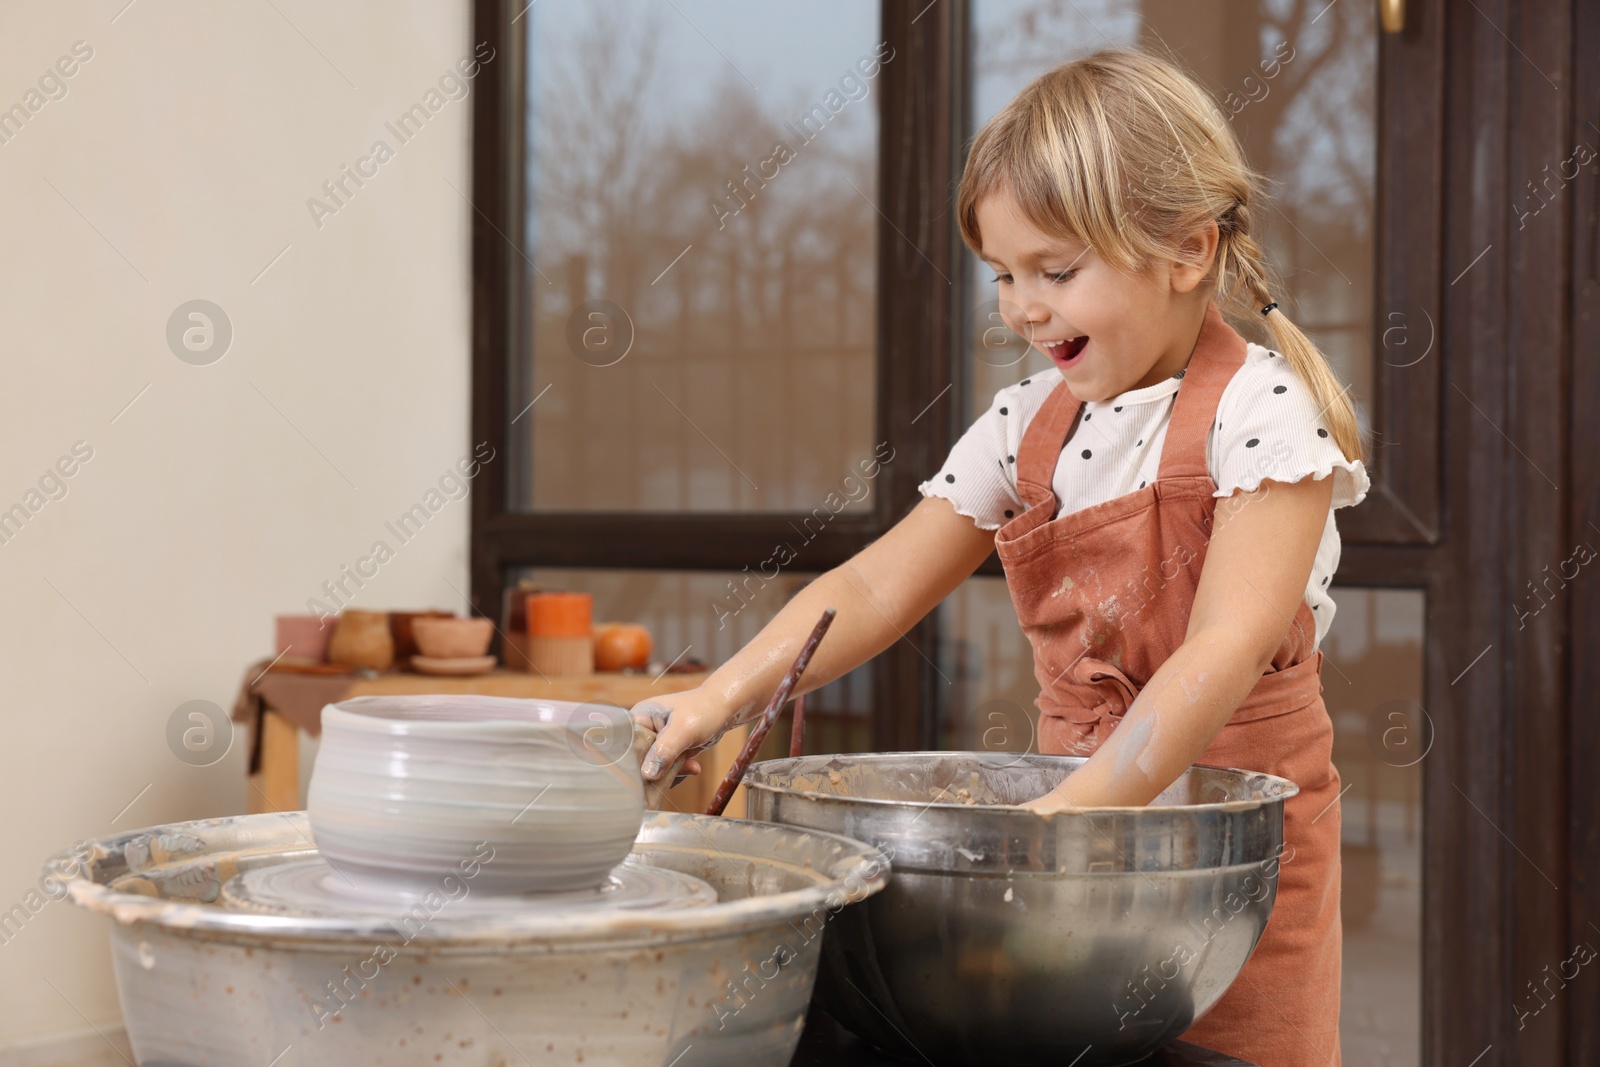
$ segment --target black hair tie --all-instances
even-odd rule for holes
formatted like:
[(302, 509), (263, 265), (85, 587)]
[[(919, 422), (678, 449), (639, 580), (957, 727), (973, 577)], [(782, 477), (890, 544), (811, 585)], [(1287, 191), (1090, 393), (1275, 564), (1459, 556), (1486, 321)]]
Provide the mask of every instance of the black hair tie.
[(1265, 316), (1278, 306), (1278, 302), (1270, 302), (1261, 309), (1261, 314)]

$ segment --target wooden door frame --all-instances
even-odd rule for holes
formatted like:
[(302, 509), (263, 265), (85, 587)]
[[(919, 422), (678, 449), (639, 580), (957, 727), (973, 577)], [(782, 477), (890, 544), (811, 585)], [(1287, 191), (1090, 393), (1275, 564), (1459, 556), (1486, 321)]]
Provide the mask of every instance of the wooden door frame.
[(1557, 610), (1524, 615), (1528, 582), (1565, 560), (1587, 522), (1600, 527), (1600, 434), (1592, 411), (1600, 395), (1596, 319), (1596, 165), (1591, 165), (1531, 220), (1523, 217), (1518, 194), (1569, 155), (1597, 116), (1600, 78), (1577, 57), (1600, 54), (1600, 21), (1593, 0), (1541, 5), (1505, 0), (1446, 6), (1441, 0), (1412, 0), (1404, 32), (1380, 45), (1384, 142), (1380, 147), (1381, 314), (1432, 309), (1435, 348), (1419, 365), (1383, 367), (1377, 386), (1380, 430), (1374, 497), (1351, 515), (1339, 583), (1424, 589), (1428, 598), (1424, 699), (1436, 731), (1424, 772), (1423, 1062), (1444, 1065), (1589, 1064), (1600, 1058), (1600, 1036), (1581, 1020), (1600, 1018), (1600, 977), (1582, 975), (1533, 1018), (1518, 1018), (1528, 981), (1542, 979), (1583, 940), (1600, 946), (1600, 799), (1600, 728), (1592, 695), (1583, 708), (1573, 694), (1594, 691), (1600, 670), (1571, 640), (1600, 621), (1596, 582), (1574, 583)]
[[(1470, 1057), (1493, 1045), (1485, 1063), (1595, 1063), (1593, 1020), (1600, 1016), (1600, 977), (1590, 973), (1523, 1026), (1511, 1004), (1525, 985), (1570, 955), (1575, 939), (1600, 945), (1591, 872), (1583, 892), (1581, 858), (1594, 859), (1594, 824), (1580, 828), (1568, 814), (1594, 805), (1594, 771), (1560, 758), (1595, 740), (1592, 696), (1584, 709), (1570, 683), (1585, 660), (1572, 643), (1580, 583), (1557, 609), (1527, 619), (1512, 606), (1527, 599), (1526, 584), (1566, 558), (1576, 536), (1579, 460), (1594, 418), (1580, 409), (1598, 397), (1591, 374), (1587, 390), (1573, 388), (1580, 370), (1592, 371), (1595, 349), (1591, 323), (1584, 359), (1577, 344), (1583, 321), (1577, 248), (1594, 240), (1594, 220), (1575, 209), (1595, 203), (1594, 164), (1531, 221), (1516, 206), (1529, 182), (1571, 155), (1575, 141), (1600, 142), (1581, 122), (1596, 120), (1592, 72), (1596, 43), (1593, 2), (1537, 5), (1505, 0), (1449, 10), (1447, 89), (1446, 261), (1463, 264), (1492, 244), (1483, 261), (1445, 294), (1447, 406), (1447, 536), (1460, 546), (1443, 564), (1438, 613), (1444, 624), (1436, 706), (1453, 729), (1440, 735), (1442, 762), (1428, 788), (1429, 828), (1438, 844), (1429, 899), (1455, 932), (1494, 928), (1499, 937), (1440, 939), (1431, 944), (1430, 973), (1462, 982), (1449, 999), (1454, 1012), (1429, 1018), (1430, 1031), (1445, 1054)], [(1587, 100), (1576, 94), (1584, 54), (1591, 56)], [(1451, 876), (1475, 886), (1459, 903), (1453, 900)], [(1491, 644), (1492, 651), (1462, 679), (1455, 672)]]
[[(1600, 629), (1600, 575), (1590, 571), (1587, 582), (1573, 584), (1566, 610), (1542, 636), (1565, 650), (1564, 693), (1557, 693), (1566, 721), (1564, 772), (1568, 785), (1557, 847), (1564, 855), (1568, 898), (1564, 916), (1568, 930), (1600, 949), (1600, 773)], [(1600, 356), (1600, 159), (1586, 166), (1568, 192), (1566, 283), (1560, 290), (1567, 301), (1566, 314), (1568, 370), (1564, 438), (1570, 465), (1565, 482), (1570, 491), (1557, 523), (1567, 532), (1566, 546), (1581, 541), (1600, 549)], [(1600, 2), (1578, 0), (1571, 6), (1570, 49), (1563, 75), (1571, 83), (1572, 105), (1565, 126), (1570, 143), (1580, 140), (1600, 150), (1600, 46)], [(1566, 1019), (1568, 1064), (1600, 1064), (1600, 982), (1591, 974), (1585, 986), (1573, 989)], [(1544, 45), (1560, 55), (1559, 40)]]
[[(893, 374), (879, 383), (879, 420), (897, 450), (897, 461), (879, 499), (881, 528), (886, 529), (921, 501), (916, 486), (941, 466), (960, 431), (963, 363), (965, 290), (959, 275), (961, 246), (954, 211), (955, 193), (964, 160), (968, 77), (967, 2), (953, 0), (931, 7), (926, 0), (886, 0), (883, 6), (884, 34), (904, 56), (913, 77), (886, 84), (882, 116), (884, 138), (880, 161), (882, 224), (879, 228), (882, 306), (879, 345)], [(877, 708), (891, 713), (873, 716), (874, 747), (882, 752), (933, 748), (936, 731), (940, 611), (934, 610), (878, 658), (874, 689)]]

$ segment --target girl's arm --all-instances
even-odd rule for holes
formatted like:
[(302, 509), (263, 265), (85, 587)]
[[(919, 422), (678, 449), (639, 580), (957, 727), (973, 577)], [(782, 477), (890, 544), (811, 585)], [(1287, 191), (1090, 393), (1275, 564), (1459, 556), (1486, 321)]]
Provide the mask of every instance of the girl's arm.
[(1301, 603), (1332, 500), (1332, 477), (1289, 484), (1265, 482), (1255, 492), (1238, 492), (1220, 501), (1184, 642), (1153, 675), (1106, 742), (1053, 791), (1025, 806), (1037, 811), (1147, 804), (1199, 758), (1268, 668)]
[(640, 702), (633, 710), (636, 720), (660, 733), (642, 762), (645, 777), (655, 781), (684, 754), (692, 754), (733, 725), (757, 714), (774, 692), (825, 608), (833, 606), (838, 612), (792, 695), (801, 696), (843, 675), (889, 647), (977, 569), (993, 549), (995, 532), (978, 528), (973, 520), (958, 514), (948, 499), (927, 497), (877, 541), (806, 586), (757, 635), (695, 690)]

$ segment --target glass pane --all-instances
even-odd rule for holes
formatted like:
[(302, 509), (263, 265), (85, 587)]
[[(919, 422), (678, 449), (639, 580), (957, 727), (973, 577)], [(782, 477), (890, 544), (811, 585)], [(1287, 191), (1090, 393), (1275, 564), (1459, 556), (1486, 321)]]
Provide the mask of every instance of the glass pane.
[(546, 0), (528, 9), (527, 231), (532, 337), (507, 389), (514, 464), (508, 506), (531, 511), (804, 511), (818, 505), (857, 459), (870, 452), (874, 422), (878, 112), (882, 65), (895, 57), (879, 44), (878, 5), (837, 0), (803, 5), (723, 0)]
[(972, 577), (941, 603), (939, 669), (951, 684), (934, 686), (938, 745), (948, 750), (1037, 751), (1036, 738), (1038, 684), (1033, 673), (1032, 648), (1021, 632), (1004, 578)]
[[(1283, 279), (1283, 307), (1325, 352), (1338, 376), (1353, 385), (1352, 395), (1363, 426), (1371, 423), (1374, 266), (1372, 232), (1375, 188), (1377, 47), (1376, 4), (1307, 4), (1270, 0), (1255, 3), (1197, 4), (1183, 0), (975, 0), (973, 7), (973, 132), (1036, 76), (1058, 63), (1103, 47), (1139, 45), (1174, 54), (1216, 97), (1241, 138), (1248, 161), (1271, 180), (1271, 207), (1257, 213), (1270, 263)], [(966, 252), (972, 315), (973, 371), (965, 408), (969, 422), (987, 409), (995, 391), (1052, 366), (1014, 336), (1008, 346), (995, 316), (993, 271)], [(1236, 323), (1250, 340), (1271, 344), (1257, 322)]]
[[(546, 588), (588, 592), (594, 597), (594, 621), (633, 621), (644, 625), (652, 634), (655, 671), (672, 661), (699, 660), (712, 670), (748, 643), (784, 604), (817, 575), (786, 572), (758, 588), (735, 584), (750, 576), (740, 571), (597, 570), (568, 568), (531, 568), (512, 573), (511, 580), (526, 579)], [(871, 748), (872, 661), (806, 697), (806, 752), (865, 752)], [(780, 758), (788, 754), (791, 718), (786, 710), (757, 754), (758, 759)]]
[[(1341, 1024), (1344, 1063), (1410, 1067), (1421, 1063), (1422, 763), (1432, 739), (1432, 725), (1421, 705), (1425, 598), (1421, 591), (1334, 588), (1337, 614), (1322, 644), (1324, 699), (1335, 728), (1334, 759), (1347, 789), (1342, 798), (1342, 909), (1344, 941)], [(940, 605), (940, 670), (953, 684), (937, 687), (939, 743), (942, 748), (999, 751), (1035, 751), (1038, 685), (1033, 676), (1031, 647), (1021, 633), (1003, 578), (972, 578)]]
[(1344, 946), (1340, 1029), (1345, 1062), (1406, 1067), (1421, 1064), (1422, 834), (1423, 761), (1433, 740), (1432, 723), (1422, 705), (1425, 594), (1414, 590), (1334, 589), (1338, 611), (1324, 642), (1323, 696), (1335, 726), (1334, 760), (1347, 790), (1342, 797), (1342, 910)]

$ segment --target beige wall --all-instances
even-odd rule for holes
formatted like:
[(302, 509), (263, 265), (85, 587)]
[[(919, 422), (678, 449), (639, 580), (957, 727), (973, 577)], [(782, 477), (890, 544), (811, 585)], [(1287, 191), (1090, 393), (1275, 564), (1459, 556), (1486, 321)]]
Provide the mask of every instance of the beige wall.
[[(229, 707), (247, 660), (270, 652), (272, 614), (295, 610), (384, 533), (383, 523), (420, 499), (449, 464), (468, 453), (468, 239), (468, 159), (470, 98), (446, 101), (407, 145), (384, 129), (473, 49), (465, 0), (212, 2), (156, 0), (38, 3), (0, 1), (0, 107), (38, 105), (25, 122), (0, 128), (0, 410), (0, 509), (24, 502), (49, 467), (81, 440), (94, 453), (0, 550), (0, 913), (26, 901), (44, 857), (84, 837), (244, 809), (243, 739), (214, 767), (191, 768), (170, 752), (164, 731), (173, 709), (195, 698)], [(0, 939), (0, 1048), (118, 1019), (103, 920), (52, 902)], [(466, 589), (468, 503), (452, 502), (357, 595), (359, 607), (462, 606), (451, 585)], [(235, 336), (220, 362), (191, 366), (169, 351), (165, 325), (177, 305), (201, 297), (222, 307)], [(395, 153), (338, 213), (315, 224), (305, 201), (383, 137)], [(48, 94), (26, 95), (80, 41), (93, 54)]]

